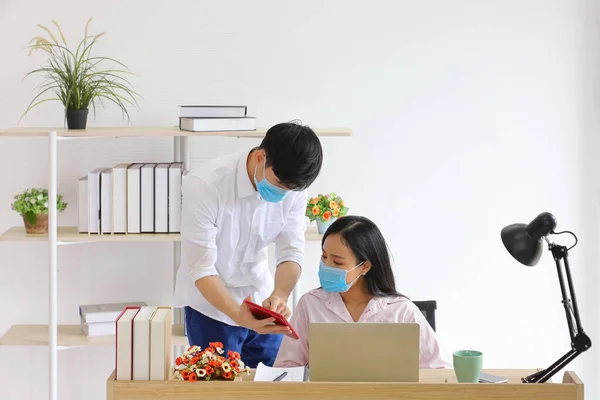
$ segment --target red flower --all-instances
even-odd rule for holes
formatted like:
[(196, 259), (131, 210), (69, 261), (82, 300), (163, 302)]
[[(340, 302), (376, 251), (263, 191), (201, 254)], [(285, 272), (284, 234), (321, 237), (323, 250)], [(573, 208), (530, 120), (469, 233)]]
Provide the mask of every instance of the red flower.
[(183, 360), (182, 360), (185, 365), (190, 365), (190, 360), (187, 358), (183, 358)]
[(188, 378), (188, 379), (190, 382), (194, 382), (198, 380), (196, 373), (191, 373)]
[(183, 362), (182, 358), (180, 357), (179, 356), (176, 360), (176, 365), (178, 366), (182, 364)]
[(223, 348), (223, 344), (220, 342), (212, 342), (208, 344), (210, 345), (209, 346), (213, 348), (221, 348), (221, 349)]
[(225, 372), (224, 371), (223, 376), (225, 379), (230, 379), (232, 378), (232, 374), (231, 371), (227, 371), (229, 372)]
[(208, 363), (208, 364), (211, 368), (212, 366), (213, 368), (218, 366), (217, 362), (213, 360), (210, 360)]
[(228, 351), (228, 357), (231, 358), (239, 360), (240, 358), (240, 354), (238, 352)]
[(197, 356), (195, 357), (191, 360), (192, 365), (193, 364), (195, 364), (199, 361), (199, 357)]
[(218, 360), (222, 362), (226, 361), (226, 359), (224, 357), (220, 356), (219, 355)]
[(207, 366), (206, 368), (205, 366), (205, 370), (207, 374), (207, 375), (211, 375), (214, 371), (214, 370), (211, 366)]
[(189, 376), (190, 376), (190, 372), (186, 370), (183, 370), (181, 373), (181, 375), (183, 379), (184, 380), (188, 380)]
[(229, 361), (229, 362), (232, 368), (237, 369), (239, 365), (237, 361), (234, 359), (232, 360)]

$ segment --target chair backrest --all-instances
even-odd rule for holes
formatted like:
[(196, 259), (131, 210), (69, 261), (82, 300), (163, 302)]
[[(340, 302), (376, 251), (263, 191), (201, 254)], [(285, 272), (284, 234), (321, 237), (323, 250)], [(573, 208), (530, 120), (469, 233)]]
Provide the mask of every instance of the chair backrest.
[(425, 301), (412, 301), (421, 311), (430, 325), (434, 331), (436, 330), (435, 321), (435, 311), (437, 308), (437, 302), (434, 300), (429, 300)]

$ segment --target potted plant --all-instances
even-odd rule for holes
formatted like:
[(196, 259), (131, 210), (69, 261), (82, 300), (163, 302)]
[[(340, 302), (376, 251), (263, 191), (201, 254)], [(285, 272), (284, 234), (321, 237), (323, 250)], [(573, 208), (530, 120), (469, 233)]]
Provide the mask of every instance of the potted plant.
[[(84, 37), (79, 43), (75, 50), (70, 49), (60, 27), (56, 22), (52, 21), (58, 30), (58, 36), (42, 25), (37, 25), (49, 35), (50, 39), (40, 36), (35, 37), (29, 42), (30, 55), (37, 50), (44, 52), (48, 59), (46, 65), (28, 73), (25, 77), (35, 74), (41, 74), (45, 76), (45, 81), (38, 86), (41, 91), (30, 103), (21, 118), (25, 117), (30, 110), (44, 102), (56, 100), (61, 102), (65, 109), (65, 117), (68, 129), (85, 129), (90, 105), (95, 109), (97, 100), (101, 103), (105, 100), (112, 102), (118, 106), (123, 114), (130, 121), (127, 105), (136, 105), (135, 92), (129, 88), (129, 82), (121, 75), (130, 73), (126, 66), (120, 62), (108, 57), (93, 56), (91, 53), (95, 44), (104, 33), (93, 35), (88, 35), (88, 29), (91, 18), (86, 24)], [(106, 61), (116, 63), (119, 67), (111, 68), (102, 68)], [(55, 95), (41, 100), (41, 97), (49, 92)]]
[[(14, 196), (14, 201), (10, 207), (23, 217), (26, 233), (39, 234), (48, 233), (48, 191), (45, 189), (32, 188)], [(62, 195), (57, 195), (57, 209), (60, 213), (65, 210), (68, 205), (62, 199)]]
[(312, 222), (316, 220), (319, 234), (323, 234), (332, 223), (338, 218), (346, 215), (349, 209), (346, 207), (343, 199), (334, 193), (322, 195), (321, 194), (309, 200), (307, 205), (306, 214), (310, 221)]
[(241, 374), (249, 375), (250, 369), (241, 359), (239, 353), (229, 350), (226, 355), (221, 342), (210, 342), (208, 347), (203, 350), (198, 346), (192, 346), (179, 357), (176, 358), (173, 374), (174, 379), (183, 381), (194, 382), (201, 380), (208, 381), (213, 380), (232, 381)]

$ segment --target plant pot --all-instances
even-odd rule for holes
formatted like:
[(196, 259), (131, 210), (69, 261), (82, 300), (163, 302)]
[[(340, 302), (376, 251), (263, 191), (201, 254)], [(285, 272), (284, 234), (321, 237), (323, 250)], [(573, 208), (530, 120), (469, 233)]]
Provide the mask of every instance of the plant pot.
[(324, 222), (319, 219), (315, 220), (317, 221), (317, 225), (318, 233), (320, 234), (324, 234), (328, 228), (337, 218), (331, 218), (329, 221), (325, 222)]
[(36, 224), (31, 224), (24, 216), (23, 218), (25, 226), (26, 233), (31, 234), (44, 234), (48, 233), (48, 214), (38, 214), (37, 217)]
[(68, 129), (86, 129), (87, 120), (88, 114), (88, 109), (67, 109), (66, 111), (67, 125)]

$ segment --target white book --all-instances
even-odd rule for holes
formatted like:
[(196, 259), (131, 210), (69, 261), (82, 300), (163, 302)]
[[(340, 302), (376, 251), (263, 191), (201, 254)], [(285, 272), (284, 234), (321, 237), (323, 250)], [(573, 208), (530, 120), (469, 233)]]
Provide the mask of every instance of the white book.
[(150, 323), (150, 380), (169, 380), (171, 362), (171, 342), (172, 320), (172, 312), (170, 307), (158, 307), (153, 316)]
[(169, 176), (168, 180), (169, 188), (168, 213), (169, 225), (168, 229), (169, 233), (180, 233), (181, 215), (181, 198), (182, 194), (181, 189), (182, 185), (183, 163), (179, 162), (173, 162), (169, 168)]
[(116, 334), (116, 324), (114, 320), (113, 322), (109, 322), (87, 323), (82, 322), (81, 325), (82, 332), (89, 337), (108, 336)]
[(78, 232), (83, 233), (88, 233), (88, 216), (89, 218), (88, 209), (88, 177), (86, 176), (78, 179)]
[(146, 163), (141, 170), (141, 233), (154, 233), (154, 210), (155, 206), (154, 202), (155, 198), (155, 181), (154, 174), (157, 163)]
[(110, 322), (114, 323), (122, 311), (128, 306), (137, 306), (139, 307), (148, 305), (144, 302), (129, 302), (125, 303), (115, 303), (101, 304), (79, 305), (79, 315), (83, 323), (95, 323)]
[(157, 307), (152, 306), (147, 306), (140, 309), (133, 322), (134, 326), (133, 337), (133, 380), (150, 380), (150, 321)]
[(140, 206), (141, 196), (141, 176), (140, 171), (143, 165), (144, 164), (132, 164), (127, 170), (127, 233), (141, 233), (140, 211), (141, 212)]
[(128, 308), (123, 311), (116, 321), (116, 380), (132, 380), (132, 366), (133, 344), (133, 329), (134, 331), (133, 321), (140, 308)]
[(246, 116), (247, 110), (247, 106), (202, 106), (185, 105), (180, 107), (180, 117), (199, 118), (241, 118)]
[(101, 181), (100, 174), (103, 169), (99, 168), (88, 173), (88, 229), (89, 233), (100, 233), (100, 207), (101, 185)]
[(104, 169), (101, 173), (101, 201), (100, 205), (101, 225), (101, 233), (113, 233), (113, 169)]
[(243, 118), (180, 118), (180, 129), (187, 131), (206, 131), (210, 132), (221, 131), (251, 131), (256, 130), (256, 118), (252, 117), (245, 117)]
[(154, 230), (157, 233), (169, 233), (169, 227), (168, 215), (169, 211), (168, 201), (169, 193), (169, 171), (170, 163), (160, 163), (156, 165), (155, 174), (155, 178), (154, 182), (155, 188), (154, 217), (154, 221), (155, 225)]
[(116, 165), (113, 169), (113, 233), (127, 233), (127, 168), (132, 164), (126, 163)]

